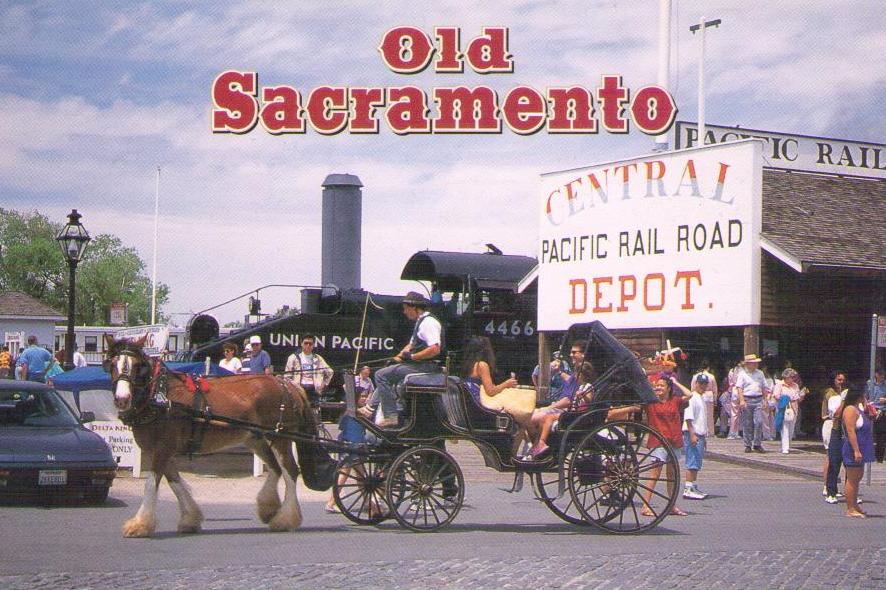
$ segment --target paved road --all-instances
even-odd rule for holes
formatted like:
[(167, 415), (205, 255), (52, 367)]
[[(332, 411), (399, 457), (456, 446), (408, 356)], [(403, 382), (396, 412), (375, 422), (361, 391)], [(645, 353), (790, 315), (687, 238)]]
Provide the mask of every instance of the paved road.
[(548, 588), (555, 587), (660, 588), (711, 585), (728, 588), (886, 588), (886, 488), (877, 486), (865, 489), (866, 508), (878, 517), (860, 521), (843, 517), (843, 507), (824, 504), (817, 482), (710, 462), (704, 483), (711, 496), (705, 501), (681, 501), (690, 516), (669, 518), (653, 533), (641, 536), (612, 536), (561, 523), (527, 492), (513, 496), (498, 490), (502, 481), (467, 481), (466, 506), (450, 529), (436, 534), (413, 534), (388, 523), (377, 528), (355, 527), (340, 516), (323, 513), (323, 495), (303, 493), (304, 527), (296, 533), (270, 533), (255, 519), (250, 501), (261, 481), (250, 478), (190, 478), (207, 518), (203, 535), (185, 536), (174, 533), (177, 516), (173, 496), (166, 490), (161, 494), (159, 535), (152, 539), (121, 539), (120, 524), (136, 510), (141, 482), (121, 478), (108, 505), (101, 508), (41, 507), (0, 507), (0, 588), (53, 588), (386, 588)]

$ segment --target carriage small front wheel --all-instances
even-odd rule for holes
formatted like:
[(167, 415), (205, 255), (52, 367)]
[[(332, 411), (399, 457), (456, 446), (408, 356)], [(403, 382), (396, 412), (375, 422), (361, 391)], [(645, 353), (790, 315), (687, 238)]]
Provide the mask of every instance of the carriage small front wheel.
[(358, 458), (347, 458), (339, 462), (336, 472), (336, 478), (333, 484), (333, 496), (337, 507), (346, 518), (359, 525), (375, 525), (390, 517), (390, 512), (385, 495), (385, 483), (390, 461), (388, 457), (383, 460), (371, 456)]
[(427, 532), (441, 529), (451, 523), (462, 507), (464, 498), (464, 480), (462, 472), (455, 460), (446, 452), (434, 447), (417, 447), (406, 451), (397, 457), (391, 466), (387, 480), (386, 497), (393, 517), (403, 526), (417, 532)]

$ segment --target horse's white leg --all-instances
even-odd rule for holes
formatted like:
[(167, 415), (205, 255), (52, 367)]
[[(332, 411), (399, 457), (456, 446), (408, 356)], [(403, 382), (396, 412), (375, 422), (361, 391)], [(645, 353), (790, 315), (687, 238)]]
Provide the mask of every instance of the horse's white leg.
[(294, 530), (302, 524), (302, 516), (296, 493), (296, 482), (298, 474), (298, 468), (292, 452), (292, 444), (288, 441), (276, 441), (271, 444), (271, 448), (282, 470), (282, 475), (285, 485), (285, 493), (282, 505), (269, 524), (270, 529), (275, 531)]
[(125, 537), (148, 537), (154, 532), (156, 525), (156, 508), (157, 494), (160, 480), (160, 476), (156, 473), (152, 471), (147, 473), (144, 492), (143, 500), (137, 513), (134, 517), (126, 521), (123, 526), (123, 533)]
[(281, 474), (281, 469), (268, 443), (264, 439), (254, 438), (246, 442), (246, 446), (268, 466), (268, 473), (266, 479), (257, 496), (257, 512), (260, 519), (263, 523), (269, 523), (281, 507), (281, 503), (278, 492), (278, 484)]
[(178, 501), (180, 512), (180, 519), (178, 525), (178, 532), (183, 533), (194, 533), (199, 532), (204, 518), (202, 512), (191, 494), (190, 489), (180, 475), (176, 465), (170, 460), (164, 473), (170, 486)]

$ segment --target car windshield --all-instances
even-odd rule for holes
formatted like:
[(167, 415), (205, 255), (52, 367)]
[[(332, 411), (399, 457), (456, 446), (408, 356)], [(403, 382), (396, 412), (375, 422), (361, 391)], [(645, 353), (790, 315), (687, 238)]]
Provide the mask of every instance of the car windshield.
[(54, 390), (0, 390), (0, 426), (32, 426), (45, 427), (76, 426), (78, 421), (73, 412)]

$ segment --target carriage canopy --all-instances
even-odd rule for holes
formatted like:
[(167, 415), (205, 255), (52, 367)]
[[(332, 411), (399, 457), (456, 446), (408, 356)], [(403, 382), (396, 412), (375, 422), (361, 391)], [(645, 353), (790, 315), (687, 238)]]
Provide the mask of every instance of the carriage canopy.
[(585, 358), (593, 364), (596, 376), (593, 386), (596, 391), (595, 400), (599, 402), (608, 402), (612, 404), (637, 404), (654, 403), (658, 400), (636, 355), (628, 349), (611, 334), (600, 321), (594, 321), (589, 323), (573, 324), (567, 332), (562, 342), (561, 353), (562, 358), (568, 358), (568, 354), (574, 342), (581, 340), (586, 341)]

